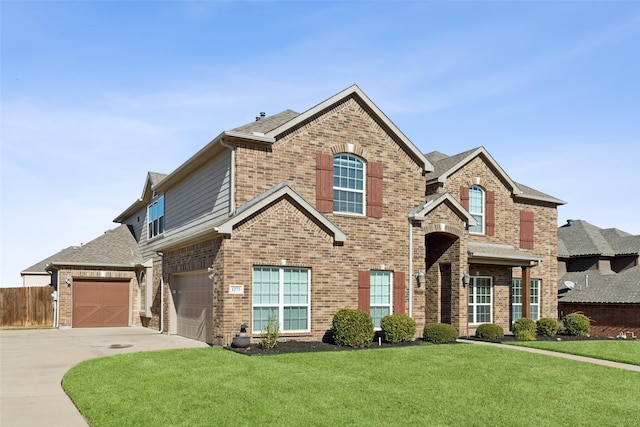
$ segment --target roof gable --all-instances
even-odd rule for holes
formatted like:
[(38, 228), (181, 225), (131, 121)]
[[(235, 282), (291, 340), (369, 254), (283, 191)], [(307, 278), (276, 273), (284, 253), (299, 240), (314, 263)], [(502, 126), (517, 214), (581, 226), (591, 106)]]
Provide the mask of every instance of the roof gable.
[(428, 153), (426, 157), (434, 164), (434, 170), (426, 176), (427, 184), (442, 183), (446, 183), (447, 179), (474, 159), (480, 157), (496, 174), (506, 185), (514, 197), (553, 203), (557, 205), (565, 204), (566, 202), (548, 195), (526, 186), (515, 182), (509, 176), (488, 152), (483, 146), (482, 146), (451, 156), (447, 156), (439, 152)]
[(329, 109), (336, 104), (342, 102), (346, 99), (351, 98), (355, 99), (362, 107), (366, 109), (379, 124), (404, 148), (425, 171), (433, 171), (433, 166), (425, 156), (400, 130), (367, 96), (357, 85), (353, 85), (311, 108), (303, 113), (296, 115), (292, 119), (265, 133), (266, 137), (275, 138), (297, 127), (302, 125), (309, 120)]
[(145, 207), (153, 197), (153, 187), (163, 180), (168, 175), (155, 172), (148, 172), (143, 188), (141, 197), (138, 199), (116, 218), (115, 217), (114, 222), (120, 223), (124, 221), (129, 217)]
[(413, 209), (409, 214), (409, 219), (420, 220), (424, 220), (430, 212), (443, 203), (448, 204), (453, 211), (470, 226), (474, 226), (477, 225), (477, 221), (473, 217), (450, 193), (439, 193), (428, 196), (425, 202)]
[(308, 202), (283, 181), (269, 190), (239, 208), (234, 216), (226, 220), (214, 227), (216, 232), (224, 234), (232, 234), (234, 226), (238, 224), (252, 215), (266, 208), (275, 201), (284, 197), (288, 197), (296, 203), (303, 211), (326, 229), (333, 237), (335, 243), (343, 243), (346, 239), (346, 235), (336, 225), (315, 209), (313, 205)]

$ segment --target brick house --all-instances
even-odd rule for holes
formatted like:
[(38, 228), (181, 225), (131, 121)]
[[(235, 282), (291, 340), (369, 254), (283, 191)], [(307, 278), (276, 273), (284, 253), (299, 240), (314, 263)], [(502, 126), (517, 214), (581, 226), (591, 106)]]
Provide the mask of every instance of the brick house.
[(478, 324), (495, 322), (507, 329), (517, 317), (557, 317), (557, 206), (564, 202), (513, 181), (482, 146), (451, 157), (437, 152), (424, 155), (356, 85), (350, 87), (301, 114), (288, 110), (221, 133), (169, 175), (148, 174), (141, 197), (114, 220), (130, 230), (138, 244), (141, 258), (132, 285), (132, 311), (146, 326), (216, 344), (228, 344), (243, 323), (251, 336), (258, 337), (270, 313), (276, 314), (283, 339), (321, 340), (330, 328), (333, 315), (342, 307), (360, 308), (372, 314), (376, 327), (386, 313), (405, 313), (416, 319), (419, 333), (426, 322), (450, 322), (461, 335), (473, 334)]
[(559, 293), (558, 308), (559, 318), (573, 312), (581, 312), (591, 318), (591, 334), (595, 335), (615, 337), (619, 335), (640, 337), (640, 236), (635, 236), (617, 229), (603, 229), (581, 220), (569, 220), (566, 224), (558, 228), (558, 270), (559, 278), (558, 287)]

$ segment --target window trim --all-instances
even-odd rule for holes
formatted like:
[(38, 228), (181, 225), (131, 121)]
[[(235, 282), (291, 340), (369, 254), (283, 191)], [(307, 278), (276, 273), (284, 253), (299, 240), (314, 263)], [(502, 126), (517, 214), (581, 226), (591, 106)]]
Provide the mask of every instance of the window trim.
[[(152, 200), (149, 204), (147, 208), (147, 240), (153, 240), (163, 235), (165, 230), (165, 211), (164, 194), (157, 194)], [(152, 209), (154, 205), (161, 206), (162, 210), (162, 214), (157, 216), (152, 219)], [(156, 232), (151, 229), (156, 226), (153, 222), (157, 220), (158, 222), (157, 227), (158, 231)]]
[[(531, 290), (530, 295), (530, 299), (537, 299), (537, 302), (530, 302), (531, 314), (531, 319), (535, 321), (540, 320), (541, 289), (542, 279), (536, 278), (530, 278), (530, 286)], [(511, 325), (517, 320), (514, 315), (514, 307), (520, 307), (520, 318), (522, 318), (522, 299), (523, 295), (522, 290), (522, 278), (512, 278), (511, 293)], [(518, 296), (521, 302), (514, 302), (514, 298), (516, 297), (515, 290), (515, 286), (516, 281), (520, 282), (519, 288), (521, 293)], [(534, 283), (537, 283), (537, 293), (532, 292)], [(534, 316), (534, 307), (536, 308)]]
[[(305, 267), (267, 266), (269, 265), (253, 265), (252, 270), (251, 311), (251, 326), (252, 334), (261, 334), (263, 330), (254, 330), (254, 308), (276, 308), (277, 305), (279, 330), (281, 334), (298, 333), (311, 333), (311, 276), (312, 272), (311, 268)], [(278, 300), (277, 304), (268, 304), (255, 303), (254, 299), (255, 285), (255, 275), (256, 269), (267, 269), (278, 270)], [(307, 270), (307, 300), (306, 304), (297, 303), (295, 304), (286, 304), (284, 301), (284, 270)], [(305, 307), (307, 314), (307, 329), (284, 330), (284, 309), (288, 307)]]
[[(493, 283), (493, 277), (489, 276), (471, 276), (469, 285), (468, 286), (467, 317), (470, 325), (479, 325), (485, 323), (493, 323), (493, 304), (494, 300)], [(477, 303), (477, 295), (475, 291), (477, 279), (489, 279), (490, 299), (490, 303)], [(477, 322), (477, 316), (478, 312), (475, 308), (480, 306), (489, 306), (489, 321), (483, 321)], [(474, 307), (473, 314), (473, 320), (469, 320), (470, 313), (469, 309), (472, 305)], [(469, 302), (469, 297), (473, 297), (473, 302)]]
[[(369, 308), (369, 312), (372, 313), (372, 309), (375, 308), (385, 307), (389, 309), (389, 315), (394, 313), (394, 272), (389, 270), (370, 270), (369, 277), (370, 275), (370, 287)], [(389, 302), (384, 304), (373, 304), (374, 294), (373, 292), (374, 288), (373, 273), (383, 273), (389, 275)], [(372, 315), (372, 319), (374, 324), (374, 330), (381, 330), (380, 326), (375, 327), (375, 320)]]
[[(367, 216), (367, 162), (362, 158), (351, 153), (338, 153), (333, 155), (332, 189), (333, 195), (333, 207), (332, 212), (336, 214), (356, 216)], [(336, 171), (336, 167), (335, 162), (337, 157), (350, 157), (358, 161), (362, 166), (362, 190), (353, 189), (346, 187), (340, 187), (335, 185)], [(349, 193), (362, 194), (362, 208), (361, 212), (352, 212), (336, 210), (335, 208), (336, 200), (339, 200), (336, 196), (336, 190)]]
[[(485, 189), (477, 185), (469, 186), (469, 212), (478, 223), (480, 227), (480, 231), (473, 231), (474, 226), (469, 227), (469, 232), (473, 234), (486, 234), (486, 201), (487, 197)], [(473, 198), (472, 195), (476, 190), (480, 192), (481, 196), (481, 206), (482, 212), (472, 212), (472, 202)]]

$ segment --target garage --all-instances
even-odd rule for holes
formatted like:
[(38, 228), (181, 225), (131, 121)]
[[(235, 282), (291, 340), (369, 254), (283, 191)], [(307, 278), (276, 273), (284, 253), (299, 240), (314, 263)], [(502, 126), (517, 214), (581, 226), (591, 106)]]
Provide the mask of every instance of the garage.
[(208, 273), (200, 273), (172, 275), (170, 285), (176, 321), (175, 330), (176, 334), (192, 339), (208, 343), (212, 343), (212, 339), (213, 289), (212, 280), (208, 278)]
[(116, 327), (129, 326), (130, 298), (129, 281), (91, 281), (73, 280), (73, 328), (102, 327)]

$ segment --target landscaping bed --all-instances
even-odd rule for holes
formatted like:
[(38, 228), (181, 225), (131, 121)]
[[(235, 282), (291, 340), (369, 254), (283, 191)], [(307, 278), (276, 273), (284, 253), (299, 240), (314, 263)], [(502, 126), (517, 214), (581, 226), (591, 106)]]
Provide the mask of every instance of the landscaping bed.
[(414, 341), (394, 344), (383, 342), (380, 343), (376, 342), (372, 343), (371, 347), (355, 348), (347, 346), (341, 346), (326, 342), (310, 341), (302, 341), (292, 340), (279, 342), (274, 348), (268, 349), (263, 348), (259, 343), (252, 344), (246, 348), (225, 347), (225, 349), (241, 354), (248, 355), (269, 355), (293, 353), (312, 352), (354, 351), (355, 350), (368, 350), (386, 348), (413, 346), (424, 344), (424, 340), (419, 339)]

